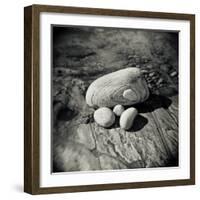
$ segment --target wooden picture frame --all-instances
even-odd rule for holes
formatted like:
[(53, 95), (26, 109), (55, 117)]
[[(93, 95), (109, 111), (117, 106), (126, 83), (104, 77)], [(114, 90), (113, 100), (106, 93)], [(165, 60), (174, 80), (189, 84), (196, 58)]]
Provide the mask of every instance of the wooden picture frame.
[[(25, 7), (24, 12), (24, 191), (31, 194), (41, 194), (54, 193), (73, 192), (94, 191), (103, 190), (124, 189), (137, 188), (158, 187), (165, 186), (188, 185), (195, 184), (195, 16), (191, 14), (165, 13), (158, 12), (140, 11), (117, 10), (93, 8), (66, 7), (62, 6), (35, 5)], [(49, 187), (40, 187), (40, 180), (40, 128), (41, 124), (40, 117), (40, 111), (41, 107), (40, 102), (40, 44), (41, 40), (40, 35), (40, 14), (44, 12), (46, 13), (73, 14), (96, 16), (103, 16), (122, 17), (135, 18), (175, 20), (182, 21), (188, 21), (190, 25), (190, 44), (189, 48), (190, 52), (190, 128), (189, 139), (190, 137), (189, 161), (189, 178), (185, 178), (181, 179), (152, 181), (114, 183), (79, 185), (74, 186), (72, 185)]]

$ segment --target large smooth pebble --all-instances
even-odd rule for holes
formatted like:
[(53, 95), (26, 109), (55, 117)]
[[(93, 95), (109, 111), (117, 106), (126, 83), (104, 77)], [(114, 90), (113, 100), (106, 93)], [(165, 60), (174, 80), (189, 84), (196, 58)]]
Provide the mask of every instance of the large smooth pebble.
[(124, 106), (127, 105), (132, 105), (143, 102), (149, 97), (149, 90), (145, 79), (144, 78), (140, 69), (133, 67), (129, 68), (127, 68), (116, 71), (105, 75), (101, 77), (100, 77), (91, 83), (87, 90), (86, 95), (86, 102), (89, 106), (94, 107), (113, 107), (119, 104)]
[(115, 116), (111, 109), (110, 109), (106, 107), (102, 107), (98, 109), (94, 112), (94, 119), (96, 122), (98, 124), (103, 127), (110, 127), (115, 121)]
[(132, 108), (129, 108), (123, 112), (120, 118), (120, 127), (123, 129), (127, 130), (131, 128), (135, 118), (137, 116), (138, 112), (136, 108), (130, 107)]
[(114, 112), (116, 116), (121, 116), (121, 115), (124, 111), (124, 107), (123, 106), (118, 104), (119, 105), (117, 105), (113, 108), (113, 112)]

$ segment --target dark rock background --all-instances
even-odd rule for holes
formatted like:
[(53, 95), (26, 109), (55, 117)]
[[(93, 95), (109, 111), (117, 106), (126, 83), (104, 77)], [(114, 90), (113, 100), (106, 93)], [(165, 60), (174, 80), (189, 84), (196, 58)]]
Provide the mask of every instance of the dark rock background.
[[(178, 33), (147, 30), (121, 29), (115, 28), (89, 27), (70, 27), (54, 26), (52, 29), (53, 33), (52, 52), (52, 89), (53, 147), (52, 151), (53, 159), (53, 172), (66, 171), (93, 170), (110, 169), (117, 169), (149, 167), (176, 166), (178, 162), (178, 154), (177, 127), (175, 128), (176, 140), (174, 144), (166, 144), (169, 146), (174, 146), (172, 152), (169, 151), (162, 141), (150, 145), (146, 151), (152, 152), (150, 158), (145, 158), (146, 153), (142, 153), (144, 146), (138, 147), (136, 134), (144, 131), (144, 127), (151, 123), (152, 116), (148, 117), (143, 113), (152, 113), (153, 111), (161, 108), (167, 110), (173, 103), (178, 104), (177, 96), (178, 92)], [(87, 106), (85, 102), (85, 96), (87, 88), (92, 81), (105, 74), (127, 67), (137, 67), (142, 70), (151, 92), (150, 98), (145, 102), (136, 106), (140, 113), (134, 126), (131, 131), (132, 135), (120, 129), (117, 121), (111, 129), (105, 129), (99, 126), (94, 122), (92, 117), (94, 109)], [(149, 141), (156, 140), (154, 136), (150, 137)], [(148, 139), (145, 137), (142, 139), (146, 142)], [(178, 116), (176, 112), (175, 117), (177, 121)], [(153, 132), (152, 130), (147, 129), (149, 133)], [(169, 121), (167, 114), (164, 114)], [(162, 148), (165, 148), (166, 154)], [(174, 116), (173, 113), (169, 116)]]

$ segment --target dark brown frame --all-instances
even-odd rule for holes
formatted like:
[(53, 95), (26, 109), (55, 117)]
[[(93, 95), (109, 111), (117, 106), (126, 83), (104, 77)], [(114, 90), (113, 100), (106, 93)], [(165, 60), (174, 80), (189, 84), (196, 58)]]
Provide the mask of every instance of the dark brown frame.
[[(94, 191), (103, 190), (122, 189), (135, 188), (158, 187), (165, 186), (188, 185), (195, 184), (195, 15), (189, 14), (166, 13), (156, 12), (118, 10), (74, 7), (53, 6), (45, 5), (34, 5), (25, 7), (24, 12), (24, 89), (24, 162), (24, 191), (31, 194), (61, 193), (66, 192), (73, 192)], [(95, 15), (123, 16), (130, 17), (155, 18), (182, 20), (188, 20), (190, 24), (190, 87), (191, 91), (190, 96), (190, 178), (188, 179), (163, 181), (138, 182), (92, 185), (87, 185), (59, 187), (55, 187), (41, 188), (39, 181), (40, 174), (39, 165), (39, 160), (40, 156), (39, 149), (39, 131), (40, 123), (39, 125), (40, 110), (39, 97), (40, 85), (39, 78), (40, 68), (39, 63), (40, 59), (39, 46), (40, 41), (39, 32), (39, 20), (41, 12), (68, 13), (73, 13)]]

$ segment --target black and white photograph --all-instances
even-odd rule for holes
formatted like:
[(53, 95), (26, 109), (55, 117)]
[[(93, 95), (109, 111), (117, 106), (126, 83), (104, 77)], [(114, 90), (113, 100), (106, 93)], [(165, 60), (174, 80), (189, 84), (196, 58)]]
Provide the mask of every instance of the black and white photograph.
[(179, 48), (179, 33), (175, 31), (154, 30), (126, 28), (82, 26), (51, 25), (51, 52), (52, 58), (51, 65), (51, 107), (52, 133), (52, 173), (67, 172), (111, 170), (121, 170), (145, 168), (179, 167), (179, 126), (178, 111), (179, 105), (178, 101), (179, 89)]

